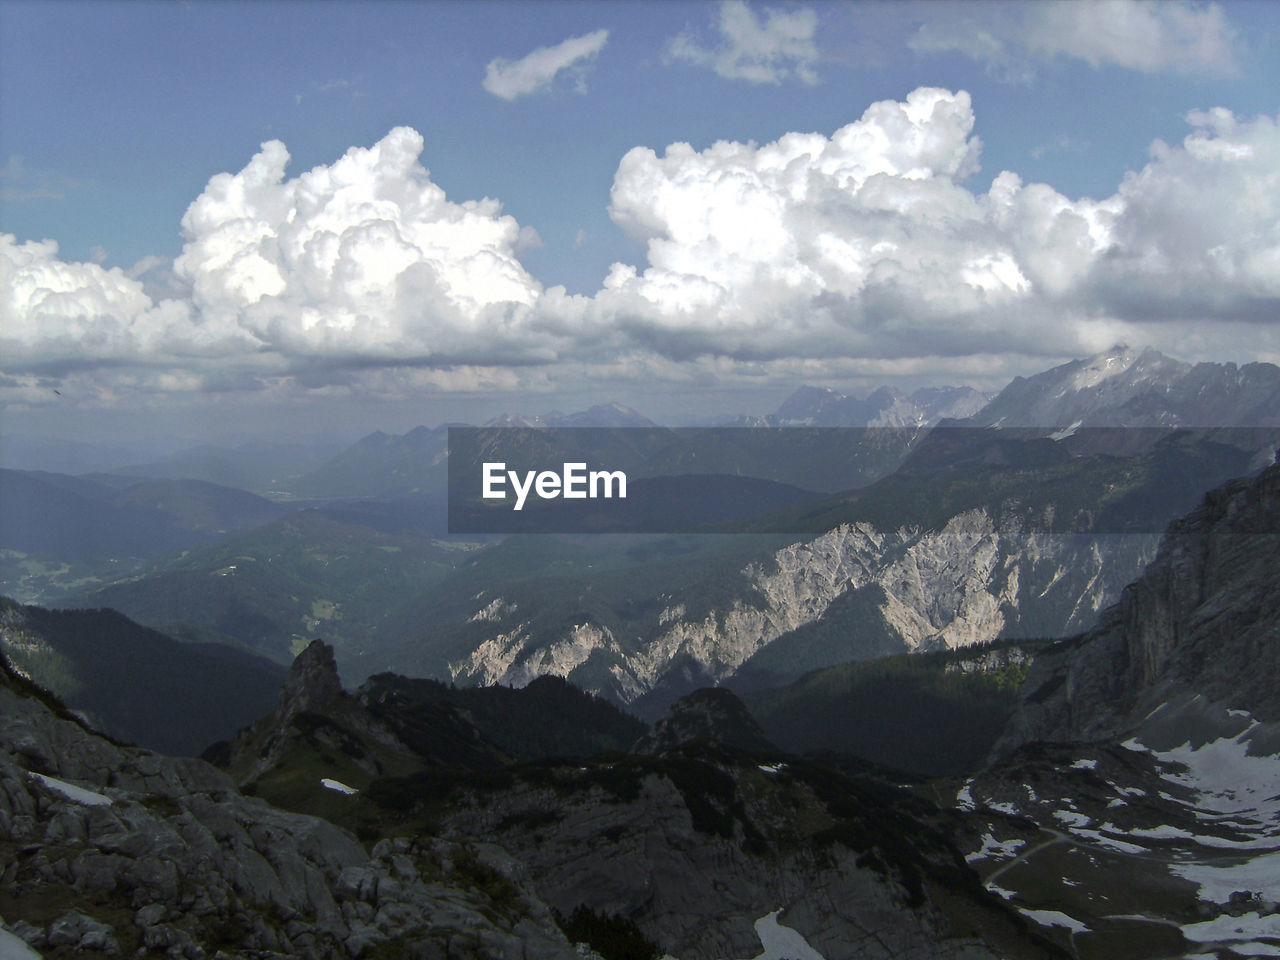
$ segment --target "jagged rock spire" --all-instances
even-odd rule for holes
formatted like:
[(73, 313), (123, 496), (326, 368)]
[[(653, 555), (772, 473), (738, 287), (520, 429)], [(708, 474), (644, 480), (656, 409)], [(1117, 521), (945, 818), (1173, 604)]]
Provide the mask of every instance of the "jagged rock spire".
[(333, 647), (318, 638), (297, 656), (284, 683), (277, 710), (281, 718), (294, 716), (304, 711), (319, 712), (344, 694), (336, 664)]

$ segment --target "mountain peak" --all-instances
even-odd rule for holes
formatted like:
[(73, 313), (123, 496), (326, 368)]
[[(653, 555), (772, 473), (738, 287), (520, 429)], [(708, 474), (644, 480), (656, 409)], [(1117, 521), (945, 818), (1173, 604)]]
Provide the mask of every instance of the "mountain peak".
[(973, 425), (1046, 429), (1117, 427), (1259, 427), (1276, 425), (1280, 418), (1280, 368), (1264, 363), (1247, 370), (1222, 363), (1190, 364), (1165, 355), (1150, 347), (1140, 350), (1119, 343), (1110, 350), (1082, 359), (1074, 360), (1028, 378), (1016, 379), (970, 421)]
[(1110, 350), (1097, 354), (1081, 362), (1070, 382), (1070, 388), (1075, 391), (1087, 389), (1096, 385), (1109, 378), (1124, 373), (1138, 360), (1139, 354), (1124, 344), (1116, 344)]
[(693, 692), (677, 701), (651, 731), (636, 744), (632, 751), (644, 754), (657, 754), (698, 740), (708, 740), (741, 750), (773, 752), (778, 749), (766, 739), (759, 725), (736, 695), (726, 688), (705, 688)]
[(333, 647), (318, 639), (313, 642), (296, 657), (282, 688), (278, 711), (281, 716), (294, 716), (303, 712), (319, 712), (343, 695), (343, 691), (335, 659)]

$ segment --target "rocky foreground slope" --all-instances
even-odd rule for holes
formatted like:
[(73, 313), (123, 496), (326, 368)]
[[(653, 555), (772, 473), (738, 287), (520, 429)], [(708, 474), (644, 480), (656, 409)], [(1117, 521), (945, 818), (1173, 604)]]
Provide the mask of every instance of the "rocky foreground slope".
[(381, 840), (368, 849), (355, 836), (321, 819), (283, 811), (241, 794), (226, 775), (202, 761), (169, 758), (105, 741), (58, 708), (4, 665), (0, 684), (0, 955), (18, 951), (21, 939), (46, 957), (145, 955), (197, 960), (215, 956), (354, 958), (383, 949), (396, 956), (431, 958), (578, 958), (584, 955), (566, 940), (545, 904), (530, 891), (520, 866), (492, 844), (425, 837)]
[(407, 820), (427, 821), (444, 837), (490, 836), (527, 866), (539, 894), (563, 915), (623, 916), (659, 955), (687, 958), (754, 958), (780, 925), (797, 952), (766, 953), (766, 957), (970, 959), (1061, 956), (1015, 914), (984, 892), (952, 842), (955, 819), (894, 783), (868, 774), (848, 774), (771, 748), (733, 693), (717, 690), (697, 692), (674, 706), (669, 716), (629, 754), (513, 768), (504, 777), (458, 780), (443, 786), (437, 778), (392, 780), (370, 786), (369, 797)]
[[(844, 774), (772, 751), (737, 700), (723, 690), (693, 698), (642, 746), (648, 753), (467, 770), (442, 766), (442, 753), (409, 748), (401, 735), (427, 735), (422, 725), (386, 726), (339, 685), (331, 651), (318, 644), (298, 659), (272, 716), (226, 748), (233, 761), (257, 753), (263, 762), (240, 771), (257, 785), (292, 772), (316, 803), (361, 826), (360, 838), (320, 818), (279, 809), (241, 792), (226, 774), (202, 761), (169, 758), (106, 741), (8, 668), (0, 675), (0, 948), (15, 950), (20, 940), (48, 957), (147, 953), (191, 960), (210, 957), (590, 958), (592, 948), (570, 945), (570, 937), (596, 944), (607, 959), (625, 942), (650, 957), (757, 957), (761, 942), (801, 944), (827, 960), (852, 956), (897, 960), (986, 960), (1061, 956), (980, 886), (950, 840), (954, 819), (888, 782)], [(362, 792), (321, 773), (327, 756), (359, 746), (372, 778)], [(419, 770), (406, 776), (376, 776), (380, 761), (408, 762), (414, 756)]]

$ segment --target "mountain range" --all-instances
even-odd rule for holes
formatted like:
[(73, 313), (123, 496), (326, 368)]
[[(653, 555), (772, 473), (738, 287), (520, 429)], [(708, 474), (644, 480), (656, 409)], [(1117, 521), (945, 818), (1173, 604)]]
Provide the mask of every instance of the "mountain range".
[(882, 386), (861, 397), (847, 395), (831, 388), (806, 386), (796, 390), (771, 414), (760, 417), (740, 417), (730, 420), (728, 425), (777, 427), (793, 426), (875, 428), (896, 428), (932, 426), (945, 419), (966, 419), (981, 410), (991, 397), (968, 387), (943, 387), (921, 388), (909, 394), (892, 387)]
[[(850, 444), (875, 447), (861, 487), (786, 506), (761, 519), (758, 534), (728, 536), (467, 538), (444, 534), (442, 506), (425, 491), (446, 475), (445, 428), (369, 436), (309, 476), (313, 491), (382, 491), (375, 499), (339, 500), (130, 569), (127, 576), (62, 591), (57, 602), (119, 609), (139, 622), (180, 636), (236, 644), (284, 663), (318, 636), (332, 640), (344, 671), (357, 680), (387, 669), (460, 683), (522, 685), (542, 675), (556, 675), (654, 719), (683, 694), (710, 682), (748, 690), (788, 683), (807, 671), (887, 654), (950, 649), (1002, 639), (1059, 637), (1088, 627), (1153, 556), (1161, 529), (1214, 485), (1270, 463), (1280, 431), (1263, 413), (1280, 405), (1280, 369), (1264, 365), (1185, 365), (1156, 353), (1121, 348), (1012, 383), (970, 419), (923, 426), (854, 429)], [(650, 445), (669, 435), (627, 409), (610, 404), (578, 415), (534, 418), (541, 425), (592, 424), (622, 451), (635, 429)], [(666, 449), (659, 459), (675, 472), (697, 451), (703, 471), (741, 456), (740, 431), (727, 428)], [(856, 404), (831, 392), (802, 391), (778, 408), (787, 420), (850, 417)], [(1169, 397), (1179, 423), (1203, 423), (1191, 410), (1201, 395), (1217, 426), (1173, 433), (1153, 411), (1157, 397)], [(915, 394), (957, 410), (980, 399), (963, 390)], [(799, 448), (778, 459), (790, 469), (813, 473)]]
[[(174, 760), (105, 739), (29, 678), (94, 636), (101, 656), (128, 649), (119, 615), (67, 615), (10, 605), (14, 656), (46, 649), (19, 670), (0, 659), (0, 948), (60, 955), (149, 951), (185, 956), (700, 957), (1022, 958), (1262, 957), (1280, 948), (1275, 862), (1280, 855), (1280, 722), (1275, 676), (1280, 647), (1280, 465), (1259, 445), (1271, 431), (1191, 430), (1106, 454), (1075, 422), (1022, 435), (977, 427), (983, 443), (954, 450), (943, 427), (893, 477), (821, 506), (851, 512), (817, 535), (513, 538), (472, 551), (442, 574), (436, 605), (402, 608), (437, 630), (415, 639), (450, 656), (481, 650), (510, 686), (475, 688), (379, 673), (348, 693), (339, 678), (344, 650), (313, 641), (300, 648), (271, 708), (198, 760)], [(653, 669), (629, 703), (651, 708), (652, 729), (563, 679), (623, 678), (638, 663)], [(995, 624), (1075, 626), (1067, 639), (990, 643)], [(794, 623), (733, 666), (717, 641)], [(823, 668), (779, 689), (766, 689), (798, 656)], [(203, 649), (148, 637), (174, 663)], [(1179, 507), (1216, 470), (1241, 472)], [(608, 623), (658, 626), (643, 644)], [(820, 662), (868, 644), (879, 659)], [(1162, 533), (1144, 532), (1173, 509), (1184, 511)], [(1129, 562), (1131, 583), (1111, 585)]]

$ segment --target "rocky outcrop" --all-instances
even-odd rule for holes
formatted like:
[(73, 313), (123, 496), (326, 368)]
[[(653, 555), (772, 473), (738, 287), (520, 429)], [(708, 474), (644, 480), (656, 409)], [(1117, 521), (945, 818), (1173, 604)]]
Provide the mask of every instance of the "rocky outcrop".
[[(417, 757), (387, 728), (367, 713), (359, 702), (343, 690), (332, 647), (317, 639), (299, 654), (288, 673), (275, 710), (237, 733), (228, 744), (217, 745), (206, 752), (206, 758), (228, 770), (240, 786), (255, 783), (268, 774), (296, 762), (300, 753), (339, 756), (368, 777), (391, 771), (402, 772), (416, 765)], [(348, 768), (334, 774), (347, 782), (353, 779)]]
[(613, 761), (538, 768), (518, 773), (499, 789), (465, 788), (452, 794), (437, 827), (445, 837), (490, 836), (528, 866), (540, 896), (565, 916), (581, 910), (627, 919), (662, 953), (681, 958), (753, 957), (761, 953), (755, 923), (782, 908), (777, 918), (825, 958), (986, 960), (1062, 956), (1028, 933), (1027, 928), (995, 898), (984, 894), (949, 842), (936, 810), (896, 786), (847, 778), (809, 762), (779, 755), (751, 758), (705, 743), (656, 756), (633, 756)]
[(1189, 704), (1198, 696), (1231, 709), (1246, 710), (1263, 722), (1280, 722), (1280, 497), (1280, 463), (1253, 479), (1233, 481), (1207, 495), (1201, 507), (1168, 529), (1156, 560), (1105, 614), (1096, 630), (1055, 646), (1035, 659), (1023, 688), (1022, 706), (997, 750), (1004, 754), (1029, 741), (1098, 740), (1117, 737), (1134, 729), (1159, 706), (1175, 702)]
[(315, 770), (315, 779), (328, 778), (348, 789), (360, 790), (376, 777), (402, 775), (428, 768), (492, 768), (507, 760), (502, 751), (484, 739), (467, 712), (438, 698), (411, 697), (400, 683), (369, 684), (357, 697), (343, 690), (332, 647), (317, 639), (299, 654), (290, 670), (274, 711), (238, 732), (230, 742), (212, 746), (204, 757), (229, 772), (240, 787), (252, 787), (259, 795), (288, 808), (314, 812), (314, 797), (299, 795), (294, 784), (298, 768)]
[(283, 686), (277, 710), (279, 720), (286, 721), (304, 711), (323, 712), (344, 694), (335, 659), (333, 648), (321, 640), (313, 640), (295, 659)]
[(741, 700), (729, 690), (721, 688), (705, 688), (683, 697), (672, 706), (665, 717), (658, 721), (652, 730), (635, 744), (632, 751), (643, 754), (658, 754), (700, 741), (715, 743), (751, 753), (761, 752), (765, 753), (776, 752), (777, 748), (768, 741), (760, 727)]
[(380, 944), (399, 956), (428, 958), (463, 957), (573, 958), (581, 955), (564, 939), (546, 906), (532, 894), (519, 868), (499, 850), (467, 842), (382, 840), (369, 851), (351, 834), (323, 820), (277, 809), (239, 793), (226, 775), (201, 761), (172, 759), (108, 742), (54, 711), (8, 672), (0, 684), (0, 892), (8, 930), (46, 956), (143, 954), (197, 960), (217, 954), (261, 957), (356, 958)]

